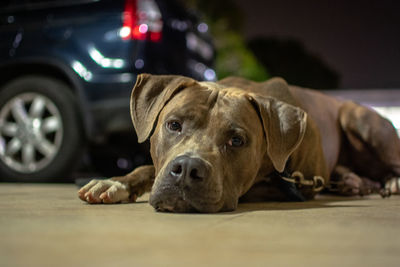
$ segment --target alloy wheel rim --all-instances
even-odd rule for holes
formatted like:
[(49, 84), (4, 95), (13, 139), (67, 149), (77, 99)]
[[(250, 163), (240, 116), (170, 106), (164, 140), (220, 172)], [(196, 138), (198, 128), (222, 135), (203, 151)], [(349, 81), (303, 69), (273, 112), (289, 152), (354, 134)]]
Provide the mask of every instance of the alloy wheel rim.
[(27, 174), (37, 172), (48, 166), (56, 156), (60, 149), (63, 137), (63, 125), (61, 115), (55, 104), (48, 98), (41, 94), (32, 92), (20, 94), (12, 98), (4, 104), (0, 111), (0, 160), (11, 169), (18, 172)]

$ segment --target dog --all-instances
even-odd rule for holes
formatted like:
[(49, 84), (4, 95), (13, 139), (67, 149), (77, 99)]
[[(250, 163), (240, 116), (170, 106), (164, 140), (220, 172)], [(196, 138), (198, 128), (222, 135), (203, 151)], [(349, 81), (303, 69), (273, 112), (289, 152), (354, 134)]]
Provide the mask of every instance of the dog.
[(150, 139), (150, 149), (153, 165), (141, 166), (124, 176), (103, 180), (93, 180), (79, 190), (78, 194), (81, 199), (89, 203), (112, 203), (133, 201), (146, 192), (151, 192), (149, 202), (157, 211), (178, 212), (215, 212), (236, 210), (239, 200), (253, 200), (302, 201), (311, 199), (323, 189), (346, 195), (361, 195), (380, 191), (384, 196), (391, 192), (397, 193), (400, 174), (400, 141), (392, 124), (372, 110), (350, 101), (342, 101), (314, 90), (288, 85), (282, 78), (275, 78), (259, 83), (232, 76), (216, 82), (200, 82), (184, 76), (140, 74), (132, 91), (130, 106), (133, 124), (140, 143)]

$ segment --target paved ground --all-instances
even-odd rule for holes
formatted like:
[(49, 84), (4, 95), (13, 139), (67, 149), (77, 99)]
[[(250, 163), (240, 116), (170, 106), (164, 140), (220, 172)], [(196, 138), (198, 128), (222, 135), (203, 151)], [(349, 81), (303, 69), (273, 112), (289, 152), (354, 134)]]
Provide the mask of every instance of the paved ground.
[(314, 201), (303, 203), (262, 203), (242, 204), (236, 212), (216, 214), (179, 214), (157, 213), (145, 202), (146, 196), (137, 204), (103, 205), (89, 205), (82, 202), (77, 198), (77, 188), (72, 185), (26, 185), (0, 184), (0, 266), (152, 266), (333, 266), (400, 266), (400, 197), (396, 196), (389, 199), (381, 199), (378, 195), (365, 198), (345, 198), (325, 196)]

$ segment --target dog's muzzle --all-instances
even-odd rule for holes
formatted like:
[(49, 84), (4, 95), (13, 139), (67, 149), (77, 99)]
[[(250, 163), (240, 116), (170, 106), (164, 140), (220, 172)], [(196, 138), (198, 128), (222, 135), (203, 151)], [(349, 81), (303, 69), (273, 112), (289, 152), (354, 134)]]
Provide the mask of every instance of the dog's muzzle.
[(158, 211), (184, 212), (197, 211), (202, 211), (201, 198), (203, 195), (198, 193), (207, 193), (207, 188), (209, 183), (211, 168), (205, 160), (187, 155), (183, 155), (177, 157), (168, 164), (165, 170), (163, 179), (152, 194), (150, 198), (150, 204)]

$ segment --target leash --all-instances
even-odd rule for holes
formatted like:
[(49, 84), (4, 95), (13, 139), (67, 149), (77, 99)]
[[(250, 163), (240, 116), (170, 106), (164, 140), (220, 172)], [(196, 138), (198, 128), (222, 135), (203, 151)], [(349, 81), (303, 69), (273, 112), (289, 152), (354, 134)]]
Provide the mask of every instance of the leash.
[(281, 176), (282, 179), (288, 182), (298, 185), (298, 187), (307, 186), (311, 186), (313, 191), (316, 192), (320, 192), (324, 187), (325, 183), (323, 177), (319, 176), (314, 176), (312, 180), (307, 180), (305, 179), (303, 174), (299, 171), (294, 171), (290, 177)]
[(351, 193), (352, 188), (343, 180), (336, 181), (331, 179), (331, 180), (327, 185), (322, 176), (314, 176), (313, 179), (305, 179), (304, 175), (300, 171), (296, 171), (291, 174), (286, 169), (281, 173), (277, 173), (277, 176), (282, 179), (278, 179), (278, 186), (281, 191), (288, 197), (289, 201), (305, 201), (305, 198), (299, 190), (302, 187), (312, 187), (311, 190), (316, 193), (326, 189), (330, 192), (334, 192), (346, 195), (358, 195), (362, 196), (367, 195), (374, 193), (380, 194), (382, 198), (390, 197), (392, 193), (391, 191), (391, 187), (393, 183), (393, 180), (395, 180), (396, 192), (400, 192), (400, 182), (399, 178), (389, 179), (386, 184), (383, 188), (374, 186), (370, 184), (366, 183), (362, 187), (358, 188), (359, 192), (357, 193)]
[(350, 193), (351, 187), (343, 180), (336, 181), (332, 180), (326, 184), (324, 180), (321, 176), (315, 176), (310, 180), (306, 180), (303, 174), (299, 171), (295, 171), (290, 175), (286, 169), (283, 173), (279, 173), (279, 177), (281, 178), (281, 182), (278, 185), (282, 192), (284, 192), (291, 201), (303, 201), (305, 200), (299, 189), (304, 186), (310, 187), (313, 192), (317, 193), (326, 188), (329, 192), (334, 192), (347, 195), (356, 195), (363, 196), (371, 194), (376, 193), (380, 194), (382, 198), (390, 197), (391, 193), (390, 187), (392, 180), (396, 180), (396, 185), (399, 190), (400, 188), (398, 178), (390, 180), (386, 182), (386, 186), (382, 188), (374, 186), (364, 181), (364, 186), (358, 188), (358, 194)]
[(296, 171), (291, 174), (285, 169), (283, 173), (276, 173), (279, 177), (278, 184), (279, 189), (288, 197), (289, 201), (306, 201), (299, 189), (305, 186), (307, 187), (311, 187), (312, 191), (317, 193), (323, 190), (325, 185), (325, 182), (322, 176), (315, 176), (310, 180), (306, 180), (304, 176), (300, 171)]

